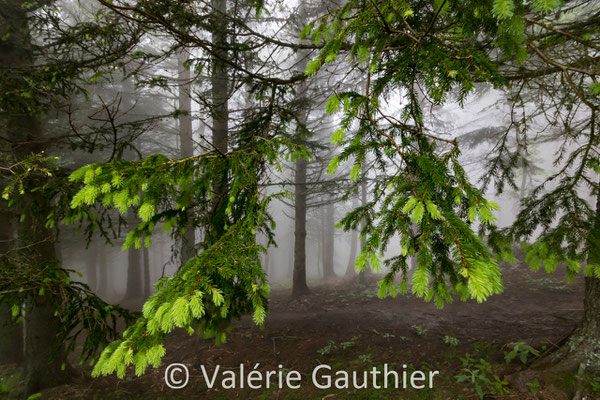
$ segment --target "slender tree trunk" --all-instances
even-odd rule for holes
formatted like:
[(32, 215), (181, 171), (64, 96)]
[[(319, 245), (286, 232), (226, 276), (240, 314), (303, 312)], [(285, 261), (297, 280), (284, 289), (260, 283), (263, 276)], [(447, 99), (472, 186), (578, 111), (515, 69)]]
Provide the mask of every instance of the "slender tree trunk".
[(335, 244), (334, 240), (335, 230), (335, 212), (333, 203), (331, 202), (325, 205), (325, 218), (323, 218), (324, 228), (323, 253), (323, 271), (324, 277), (331, 277), (335, 276), (334, 262)]
[[(351, 234), (350, 243), (350, 252), (347, 266), (346, 271), (346, 276), (351, 276), (355, 275), (356, 270), (355, 265), (356, 256), (357, 256), (358, 233), (356, 230), (352, 230)], [(356, 209), (358, 206), (357, 198), (353, 196), (352, 205), (352, 209)]]
[(263, 268), (267, 275), (269, 279), (271, 279), (270, 262), (270, 258), (268, 250), (264, 255)]
[(355, 275), (356, 268), (355, 267), (355, 262), (357, 254), (357, 250), (358, 234), (356, 230), (352, 230), (350, 238), (350, 249), (348, 261), (345, 276), (351, 276)]
[(144, 246), (142, 249), (143, 263), (143, 278), (144, 283), (143, 294), (143, 298), (146, 299), (152, 294), (151, 286), (150, 265), (149, 252), (148, 248)]
[[(136, 302), (143, 297), (143, 282), (142, 259), (142, 249), (137, 249), (132, 245), (127, 251), (128, 258), (127, 269), (127, 278), (126, 291), (124, 296), (124, 300), (136, 300)], [(127, 217), (128, 227), (135, 218), (134, 212), (130, 210)]]
[(520, 194), (519, 192), (520, 199), (524, 199), (525, 198), (527, 189), (526, 186), (528, 174), (528, 169), (525, 160), (522, 160), (522, 164), (521, 168), (522, 172), (522, 177), (520, 187)]
[[(361, 205), (364, 206), (367, 204), (367, 186), (366, 175), (364, 172), (362, 176), (361, 187)], [(365, 269), (359, 273), (359, 282), (364, 285), (366, 285), (366, 274), (369, 267), (368, 264)], [(365, 247), (366, 242), (366, 238), (364, 235), (361, 240), (360, 246), (362, 252)], [(366, 222), (361, 223), (361, 232), (364, 227)]]
[[(22, 336), (23, 326), (12, 321), (11, 305), (4, 302), (0, 302), (0, 365), (15, 363), (21, 363), (23, 360), (23, 340)], [(0, 230), (0, 254), (7, 254), (14, 246), (14, 234), (13, 225), (14, 219), (11, 213), (2, 209), (5, 205), (4, 201), (0, 201), (0, 226), (3, 226)]]
[(125, 299), (139, 299), (143, 297), (142, 279), (143, 275), (142, 276), (141, 256), (142, 252), (141, 249), (136, 249), (132, 246), (128, 251), (127, 285), (126, 290)]
[(214, 54), (212, 65), (211, 84), (213, 113), (212, 118), (212, 144), (214, 148), (222, 157), (219, 161), (215, 163), (216, 182), (214, 186), (215, 200), (213, 207), (213, 228), (207, 237), (208, 243), (213, 243), (224, 233), (224, 229), (227, 219), (226, 210), (228, 199), (228, 163), (225, 157), (228, 151), (228, 128), (229, 122), (228, 101), (229, 79), (227, 65), (223, 59), (227, 58), (227, 36), (226, 25), (223, 21), (227, 13), (227, 0), (212, 0), (213, 16), (212, 47)]
[(295, 297), (305, 294), (309, 292), (306, 279), (306, 218), (307, 202), (306, 183), (307, 160), (300, 158), (295, 161), (295, 186), (294, 209), (295, 219), (294, 242), (294, 258), (293, 281), (292, 295)]
[(91, 244), (84, 252), (85, 263), (86, 265), (86, 270), (84, 275), (91, 290), (95, 292), (97, 289), (98, 283), (97, 272), (97, 258), (98, 248), (97, 244)]
[[(180, 113), (178, 118), (179, 126), (180, 154), (182, 158), (193, 156), (194, 149), (191, 108), (191, 80), (190, 71), (185, 65), (189, 58), (188, 53), (183, 49), (178, 52), (178, 70), (179, 92), (179, 109)], [(184, 233), (182, 237), (181, 256), (181, 264), (184, 264), (195, 255), (194, 247), (195, 243), (195, 232), (193, 224), (188, 222), (185, 227)]]
[(105, 296), (108, 294), (109, 284), (109, 272), (106, 261), (106, 253), (107, 247), (103, 245), (99, 245), (99, 248), (97, 254), (97, 262), (98, 282), (98, 286), (97, 291), (100, 295)]
[[(307, 285), (306, 274), (306, 226), (307, 204), (307, 160), (299, 158), (295, 161), (295, 183), (294, 188), (295, 192), (294, 201), (294, 245), (293, 268), (292, 296), (297, 297), (308, 293), (309, 289)], [(297, 59), (297, 67), (299, 71), (304, 71), (308, 63), (309, 55), (306, 50), (298, 50), (296, 55)], [(307, 22), (308, 18), (307, 6), (306, 1), (301, 1), (299, 6), (297, 18), (299, 25), (303, 25)], [(307, 103), (307, 92), (308, 85), (306, 81), (302, 81), (297, 88), (296, 97), (301, 102)], [(309, 111), (307, 105), (301, 105), (298, 110), (298, 120), (300, 124), (307, 125)], [(296, 134), (296, 140), (300, 143), (305, 142), (305, 134), (302, 127), (298, 126)]]
[(318, 276), (324, 276), (323, 267), (325, 262), (324, 243), (326, 233), (325, 232), (325, 212), (323, 207), (319, 207), (319, 218), (320, 222), (319, 227), (319, 234), (317, 242), (318, 251), (316, 259), (317, 273)]

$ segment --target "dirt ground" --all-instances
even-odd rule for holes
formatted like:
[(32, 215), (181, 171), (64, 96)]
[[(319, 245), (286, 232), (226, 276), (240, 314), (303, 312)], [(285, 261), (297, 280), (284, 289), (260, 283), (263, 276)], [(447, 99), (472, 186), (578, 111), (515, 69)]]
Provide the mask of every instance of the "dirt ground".
[[(512, 342), (524, 342), (541, 351), (550, 350), (576, 326), (582, 313), (583, 278), (566, 285), (559, 273), (552, 275), (531, 272), (523, 265), (504, 268), (505, 292), (481, 304), (471, 301), (464, 303), (458, 300), (441, 310), (411, 295), (382, 299), (376, 298), (376, 277), (370, 277), (370, 286), (364, 287), (353, 281), (339, 279), (313, 285), (310, 296), (292, 301), (288, 290), (273, 291), (269, 313), (263, 330), (256, 327), (248, 317), (234, 323), (226, 342), (218, 347), (211, 341), (179, 331), (173, 332), (166, 341), (167, 353), (160, 368), (150, 369), (143, 377), (137, 378), (130, 372), (125, 379), (108, 378), (90, 379), (90, 367), (76, 367), (77, 376), (72, 384), (45, 391), (42, 398), (59, 399), (274, 399), (479, 399), (472, 382), (457, 383), (456, 375), (464, 374), (460, 358), (469, 352), (474, 360), (485, 359), (494, 371), (486, 376), (493, 381), (493, 374), (500, 379), (525, 367), (518, 359), (506, 364), (504, 357)], [(386, 364), (400, 372), (405, 364), (409, 370), (439, 371), (432, 389), (415, 390), (395, 389), (382, 390), (366, 389), (318, 389), (311, 382), (311, 372), (318, 364), (328, 364), (335, 370), (359, 371)], [(259, 362), (258, 371), (277, 370), (280, 364), (287, 370), (298, 370), (302, 375), (301, 389), (224, 389), (217, 383), (215, 388), (209, 390), (202, 375), (202, 365), (210, 375), (218, 365), (221, 369), (239, 371), (240, 363), (249, 371)], [(486, 395), (485, 399), (503, 398), (520, 399), (570, 399), (573, 395), (567, 378), (554, 382), (531, 382), (529, 393), (517, 392), (509, 387), (504, 394)], [(189, 383), (184, 389), (170, 389), (164, 382), (165, 366), (173, 363), (184, 363), (189, 369)], [(482, 394), (490, 393), (489, 387), (483, 385)], [(528, 362), (536, 357), (528, 353)]]

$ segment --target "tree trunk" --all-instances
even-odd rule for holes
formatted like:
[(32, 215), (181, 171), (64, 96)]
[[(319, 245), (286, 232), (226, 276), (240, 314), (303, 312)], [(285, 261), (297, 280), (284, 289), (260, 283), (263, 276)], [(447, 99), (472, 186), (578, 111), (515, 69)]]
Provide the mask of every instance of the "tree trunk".
[[(295, 183), (294, 187), (295, 191), (294, 202), (294, 245), (293, 268), (292, 296), (297, 297), (308, 293), (309, 289), (307, 285), (306, 274), (306, 226), (307, 204), (307, 160), (298, 157), (295, 162)], [(307, 125), (309, 110), (307, 104), (308, 101), (307, 96), (308, 81), (301, 81), (297, 88), (296, 95), (300, 105), (297, 111), (299, 124)], [(298, 50), (296, 56), (296, 65), (299, 71), (304, 71), (308, 65), (309, 53), (305, 50)], [(297, 18), (297, 22), (301, 27), (307, 22), (308, 18), (307, 6), (306, 1), (301, 1), (298, 9)], [(298, 126), (296, 134), (296, 141), (302, 144), (305, 140), (305, 134), (302, 127)]]
[(98, 294), (105, 297), (107, 296), (109, 287), (109, 273), (106, 261), (106, 253), (107, 247), (104, 245), (99, 245), (97, 256), (98, 287), (97, 290)]
[[(26, 396), (39, 392), (41, 389), (58, 385), (67, 381), (67, 373), (62, 371), (61, 364), (66, 361), (64, 354), (60, 349), (61, 343), (54, 342), (59, 324), (59, 319), (54, 315), (56, 306), (60, 300), (49, 293), (41, 296), (34, 295), (28, 298), (25, 303), (23, 324), (24, 332), (25, 381), (23, 386)], [(31, 204), (36, 204), (36, 212), (28, 215), (24, 223), (19, 224), (18, 229), (19, 246), (27, 246), (22, 255), (23, 258), (42, 267), (56, 259), (55, 242), (53, 232), (45, 227), (46, 217), (52, 208), (44, 192), (40, 190), (29, 195)]]
[[(561, 360), (551, 369), (558, 370), (576, 370), (581, 363), (585, 364), (586, 372), (596, 373), (600, 373), (600, 280), (596, 277), (585, 277), (584, 314), (581, 323), (570, 337), (567, 343), (558, 350), (554, 359)], [(589, 240), (591, 248), (590, 253), (587, 262), (596, 264), (600, 263), (600, 250), (597, 246), (600, 240), (600, 194), (597, 196), (595, 228)]]
[(226, 62), (222, 60), (227, 57), (227, 36), (226, 25), (222, 20), (227, 13), (226, 0), (212, 0), (213, 16), (212, 48), (215, 55), (212, 62), (211, 86), (212, 96), (212, 146), (223, 157), (215, 163), (216, 182), (214, 186), (215, 200), (213, 207), (212, 229), (207, 238), (208, 243), (214, 243), (224, 232), (224, 228), (227, 221), (226, 209), (228, 201), (228, 163), (225, 156), (228, 150), (228, 124), (229, 120), (228, 103), (229, 77)]
[(150, 267), (149, 252), (148, 248), (144, 246), (142, 250), (143, 262), (143, 279), (144, 283), (143, 296), (144, 299), (147, 299), (152, 293), (151, 286), (152, 288), (150, 272)]
[(293, 279), (292, 296), (296, 297), (308, 293), (309, 291), (306, 280), (306, 218), (307, 202), (306, 183), (307, 161), (299, 157), (295, 162), (295, 200), (294, 204), (295, 220), (294, 243), (294, 260)]
[[(180, 154), (182, 158), (193, 156), (194, 150), (193, 133), (192, 129), (191, 90), (190, 71), (185, 65), (189, 58), (189, 54), (183, 49), (177, 53), (178, 61), (179, 101), (179, 109), (180, 113), (178, 118), (179, 126)], [(194, 249), (195, 241), (195, 232), (193, 224), (188, 222), (185, 227), (181, 247), (181, 265), (183, 265), (191, 258), (195, 255)], [(187, 211), (189, 217), (190, 211)]]
[(54, 317), (55, 305), (55, 299), (49, 295), (29, 297), (25, 304), (24, 331), (25, 382), (24, 389), (27, 396), (37, 393), (42, 389), (59, 385), (67, 381), (67, 373), (62, 370), (66, 367), (61, 366), (64, 355), (57, 346), (62, 345), (54, 341), (59, 323), (58, 319)]
[(86, 268), (84, 275), (86, 279), (87, 283), (91, 290), (95, 292), (97, 289), (98, 284), (97, 273), (97, 257), (98, 247), (96, 244), (92, 244), (84, 251), (84, 255)]
[[(11, 305), (4, 302), (0, 302), (0, 365), (15, 363), (21, 363), (23, 360), (23, 343), (22, 332), (23, 328), (21, 324), (17, 324), (12, 320)], [(14, 246), (13, 216), (10, 212), (0, 209), (0, 224), (3, 228), (0, 231), (0, 254), (7, 254)], [(0, 207), (4, 207), (5, 203), (1, 200)]]
[(526, 185), (529, 172), (529, 168), (528, 168), (526, 160), (522, 160), (521, 170), (522, 172), (522, 177), (520, 186), (519, 197), (520, 199), (524, 199), (526, 197), (527, 191), (527, 187)]
[(334, 249), (335, 221), (335, 212), (333, 203), (331, 202), (325, 205), (325, 218), (323, 219), (324, 229), (323, 252), (323, 274), (326, 278), (335, 276), (334, 259), (335, 247)]
[[(24, 367), (25, 379), (22, 386), (26, 396), (37, 392), (41, 389), (63, 383), (65, 377), (60, 368), (62, 357), (52, 357), (52, 352), (58, 344), (54, 342), (58, 320), (54, 315), (55, 306), (59, 300), (49, 294), (41, 296), (33, 296), (25, 305), (25, 316), (23, 322), (24, 335), (23, 339), (25, 360)], [(25, 194), (20, 199), (27, 210), (26, 220), (17, 226), (17, 248), (22, 247), (22, 251), (17, 251), (17, 256), (34, 268), (38, 267), (43, 268), (56, 259), (54, 233), (45, 227), (46, 218), (52, 209), (49, 199), (43, 189), (31, 193), (32, 188), (41, 187), (45, 182), (40, 178), (26, 182)], [(17, 70), (30, 67), (35, 63), (31, 50), (31, 40), (29, 32), (28, 11), (19, 0), (0, 0), (0, 36), (4, 37), (0, 42), (0, 67)], [(6, 138), (14, 144), (11, 150), (16, 161), (21, 160), (32, 154), (38, 154), (44, 149), (41, 125), (38, 118), (30, 114), (30, 110), (11, 110), (10, 114), (1, 115), (4, 123)]]
[(263, 268), (269, 279), (271, 279), (270, 262), (270, 258), (268, 250), (264, 254)]
[[(346, 270), (346, 276), (351, 276), (355, 275), (356, 270), (355, 266), (355, 262), (357, 254), (358, 231), (352, 230), (351, 234), (350, 243), (350, 250), (348, 262)], [(357, 209), (358, 205), (356, 197), (353, 197), (352, 204), (352, 210)]]
[(323, 267), (325, 256), (323, 251), (324, 245), (323, 247), (323, 243), (325, 236), (325, 230), (324, 211), (323, 207), (319, 207), (319, 218), (320, 222), (319, 231), (317, 242), (317, 249), (318, 247), (316, 260), (317, 276), (323, 276)]
[(141, 249), (136, 249), (132, 246), (128, 251), (127, 285), (126, 290), (125, 299), (141, 299), (143, 296), (142, 280), (141, 253)]
[[(366, 175), (364, 172), (364, 163), (363, 165), (363, 171), (361, 185), (361, 205), (364, 206), (367, 204), (367, 186)], [(359, 273), (359, 283), (366, 286), (366, 274), (369, 267), (368, 264), (364, 270)], [(364, 250), (366, 242), (366, 236), (362, 236), (360, 247), (362, 252)], [(361, 224), (361, 232), (364, 228), (366, 221)]]
[[(583, 317), (579, 325), (564, 344), (557, 350), (533, 365), (533, 369), (547, 369), (553, 372), (576, 372), (583, 363), (586, 373), (596, 374), (600, 373), (600, 280), (596, 277), (585, 277), (585, 283), (584, 306)], [(587, 263), (600, 264), (600, 250), (597, 246), (600, 240), (600, 194), (597, 197), (595, 229), (588, 240), (591, 247)], [(517, 379), (526, 379), (522, 376)]]

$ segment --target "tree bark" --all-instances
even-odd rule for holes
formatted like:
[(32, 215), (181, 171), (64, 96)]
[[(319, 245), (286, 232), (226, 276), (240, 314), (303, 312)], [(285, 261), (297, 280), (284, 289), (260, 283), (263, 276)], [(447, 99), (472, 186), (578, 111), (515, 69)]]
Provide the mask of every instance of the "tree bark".
[(87, 283), (91, 290), (95, 292), (97, 289), (98, 284), (97, 271), (97, 258), (98, 246), (95, 244), (91, 244), (88, 248), (84, 250), (84, 254), (85, 262), (86, 267), (85, 276)]
[(335, 212), (333, 203), (331, 202), (325, 205), (325, 218), (323, 219), (324, 229), (323, 252), (323, 274), (326, 278), (335, 276), (334, 259), (335, 247)]
[(49, 295), (28, 298), (25, 305), (24, 332), (25, 379), (24, 390), (27, 396), (38, 392), (42, 389), (59, 385), (68, 381), (68, 375), (61, 364), (65, 358), (59, 348), (60, 344), (55, 342), (55, 335), (59, 324), (57, 318), (53, 316), (55, 309), (55, 299)]
[[(23, 350), (22, 325), (16, 323), (12, 320), (11, 305), (4, 302), (0, 302), (0, 365), (6, 364), (19, 363), (23, 362)], [(0, 209), (0, 224), (3, 228), (0, 231), (0, 254), (7, 254), (14, 246), (14, 234), (13, 225), (14, 219), (12, 214), (6, 210)], [(0, 200), (0, 207), (5, 207), (4, 202)]]
[(143, 294), (143, 298), (146, 299), (152, 294), (152, 288), (150, 272), (150, 267), (149, 252), (148, 248), (144, 246), (142, 250), (143, 262), (143, 279), (144, 283)]
[(295, 219), (294, 242), (294, 260), (293, 279), (292, 296), (296, 297), (305, 294), (309, 292), (306, 279), (306, 214), (307, 202), (306, 183), (307, 160), (300, 158), (295, 161), (295, 184), (294, 211)]
[(142, 287), (141, 249), (136, 249), (132, 246), (128, 251), (128, 260), (127, 283), (125, 299), (141, 299), (144, 295)]
[[(367, 204), (367, 186), (366, 175), (364, 172), (364, 165), (363, 167), (363, 171), (361, 185), (361, 205), (364, 206)], [(359, 273), (359, 283), (366, 286), (366, 274), (369, 267), (368, 264), (364, 270)], [(361, 240), (360, 246), (361, 252), (364, 250), (366, 242), (366, 238), (364, 235)], [(365, 228), (366, 221), (361, 224), (361, 231)]]
[[(295, 183), (294, 188), (295, 192), (294, 201), (294, 245), (293, 268), (292, 296), (295, 297), (309, 293), (306, 276), (306, 226), (307, 204), (307, 160), (298, 157), (295, 162)], [(308, 82), (302, 81), (297, 88), (296, 95), (300, 105), (297, 111), (299, 124), (306, 125), (308, 120), (309, 110), (307, 104), (307, 94)], [(305, 71), (309, 58), (309, 53), (305, 50), (299, 50), (296, 56), (297, 60), (296, 64), (299, 71)], [(308, 21), (308, 13), (306, 1), (301, 1), (298, 11), (297, 20), (298, 26), (302, 26)], [(297, 142), (301, 143), (305, 141), (305, 134), (302, 127), (298, 126), (295, 138)]]
[(272, 271), (270, 271), (270, 258), (268, 250), (264, 254), (263, 268), (270, 280), (272, 277), (271, 275)]
[[(66, 377), (60, 367), (63, 360), (62, 354), (52, 352), (58, 344), (54, 342), (58, 321), (54, 314), (55, 306), (59, 300), (49, 294), (40, 296), (33, 296), (24, 304), (25, 314), (23, 322), (24, 336), (24, 375), (23, 390), (26, 396), (37, 392), (41, 389), (62, 383)], [(55, 242), (53, 232), (45, 227), (46, 219), (53, 207), (43, 190), (31, 192), (32, 188), (41, 187), (45, 182), (40, 178), (27, 181), (24, 195), (19, 200), (26, 211), (26, 220), (16, 227), (18, 240), (17, 247), (24, 249), (17, 252), (19, 258), (33, 267), (45, 268), (48, 264), (56, 260)], [(0, 36), (4, 37), (0, 42), (0, 68), (15, 69), (31, 67), (35, 61), (31, 51), (31, 42), (28, 11), (19, 0), (0, 0)], [(10, 114), (2, 114), (6, 137), (13, 145), (11, 151), (15, 160), (21, 160), (32, 154), (38, 154), (45, 149), (40, 121), (37, 117), (31, 115), (30, 110), (22, 110), (11, 110)]]
[[(351, 276), (355, 275), (356, 271), (355, 262), (357, 254), (358, 234), (357, 230), (352, 230), (351, 234), (350, 243), (350, 252), (347, 266), (346, 271), (346, 276)], [(352, 209), (357, 209), (358, 205), (356, 197), (353, 197), (352, 204)]]
[[(189, 54), (183, 49), (177, 53), (178, 61), (179, 101), (179, 109), (180, 113), (178, 117), (179, 127), (180, 155), (183, 158), (193, 156), (194, 149), (191, 108), (191, 80), (190, 71), (185, 65), (189, 58)], [(181, 265), (183, 265), (191, 258), (195, 255), (194, 247), (195, 243), (195, 231), (192, 223), (188, 222), (185, 227), (182, 237), (181, 252)], [(188, 217), (191, 212), (188, 211)]]
[[(68, 376), (61, 366), (66, 360), (64, 353), (60, 349), (61, 344), (55, 342), (56, 333), (59, 325), (59, 319), (54, 315), (56, 306), (60, 300), (51, 294), (47, 294), (40, 296), (35, 295), (26, 299), (24, 306), (24, 317), (23, 321), (24, 335), (25, 378), (24, 389), (26, 396), (39, 392), (41, 389), (58, 385), (67, 381)], [(30, 203), (36, 205), (35, 212), (31, 212), (23, 223), (19, 224), (17, 229), (19, 241), (18, 245), (24, 248), (21, 257), (28, 262), (42, 267), (56, 259), (55, 242), (53, 232), (45, 227), (46, 218), (52, 207), (42, 190), (28, 195)]]
[(227, 55), (227, 26), (223, 23), (224, 17), (227, 13), (227, 0), (212, 0), (213, 16), (212, 49), (215, 54), (212, 61), (211, 87), (212, 95), (212, 147), (223, 157), (215, 163), (216, 178), (214, 188), (215, 198), (213, 209), (212, 229), (207, 236), (208, 243), (214, 243), (224, 232), (224, 228), (227, 221), (226, 209), (228, 200), (228, 163), (225, 156), (228, 151), (228, 129), (229, 119), (228, 102), (229, 80), (227, 65), (223, 60)]
[(109, 282), (109, 272), (106, 261), (106, 252), (107, 246), (99, 245), (97, 261), (98, 283), (97, 293), (104, 297), (108, 294)]

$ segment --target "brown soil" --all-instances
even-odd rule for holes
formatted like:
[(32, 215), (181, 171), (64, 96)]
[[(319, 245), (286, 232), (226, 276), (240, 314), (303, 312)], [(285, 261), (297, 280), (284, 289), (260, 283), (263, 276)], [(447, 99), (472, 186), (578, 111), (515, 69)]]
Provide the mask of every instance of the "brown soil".
[[(152, 399), (190, 399), (271, 398), (290, 399), (329, 398), (344, 399), (415, 398), (448, 399), (477, 397), (467, 384), (457, 384), (455, 377), (461, 370), (460, 358), (467, 352), (493, 363), (495, 373), (501, 377), (525, 368), (517, 359), (507, 366), (503, 359), (508, 343), (520, 341), (549, 350), (576, 327), (582, 312), (583, 281), (579, 279), (566, 285), (558, 274), (531, 273), (524, 267), (512, 267), (504, 271), (505, 293), (494, 297), (482, 304), (456, 301), (441, 310), (411, 295), (380, 299), (375, 296), (375, 276), (367, 289), (353, 282), (339, 280), (314, 286), (306, 298), (291, 300), (289, 291), (275, 291), (271, 299), (270, 312), (263, 330), (256, 327), (249, 318), (234, 322), (226, 343), (216, 347), (212, 341), (180, 331), (172, 333), (166, 341), (167, 352), (161, 368), (149, 371), (139, 379), (131, 373), (123, 380), (112, 378), (88, 379), (90, 368), (78, 367), (79, 377), (71, 384), (46, 391), (43, 398)], [(417, 369), (441, 371), (434, 390), (420, 392), (401, 390), (387, 391), (381, 396), (371, 390), (340, 389), (320, 390), (311, 385), (310, 375), (314, 367), (322, 363), (329, 364), (335, 370), (359, 370), (387, 363), (400, 372), (403, 363)], [(304, 373), (301, 390), (207, 389), (201, 371), (202, 364), (211, 374), (217, 364), (223, 369), (238, 370), (241, 362), (248, 371), (260, 362), (259, 370), (276, 370), (279, 365)], [(164, 366), (174, 362), (183, 363), (190, 369), (190, 379), (187, 388), (174, 390), (164, 384)], [(539, 398), (554, 399), (567, 398), (561, 382), (543, 383), (537, 394), (511, 393), (490, 398)], [(459, 345), (455, 348), (444, 342), (445, 335), (458, 339)]]

